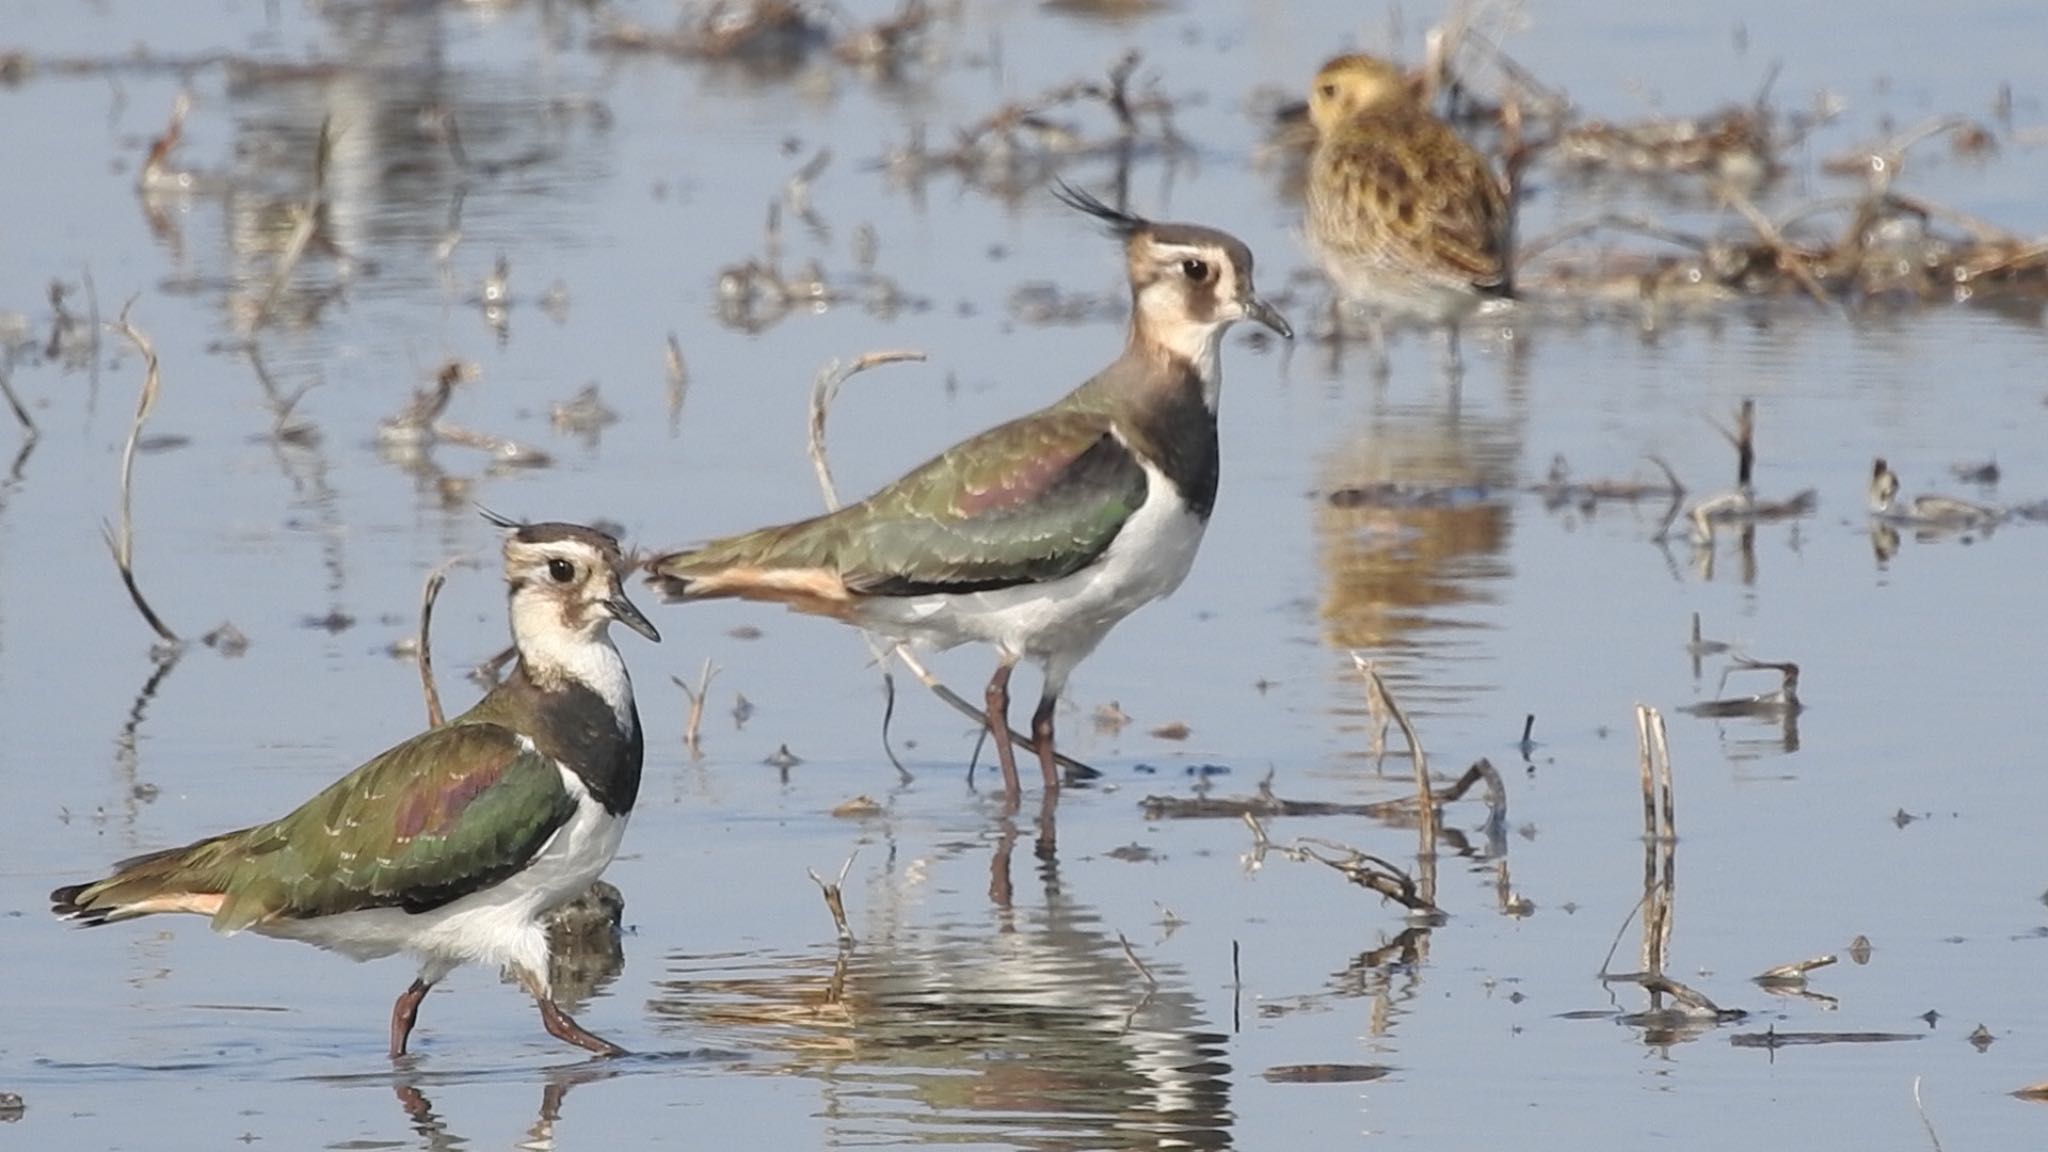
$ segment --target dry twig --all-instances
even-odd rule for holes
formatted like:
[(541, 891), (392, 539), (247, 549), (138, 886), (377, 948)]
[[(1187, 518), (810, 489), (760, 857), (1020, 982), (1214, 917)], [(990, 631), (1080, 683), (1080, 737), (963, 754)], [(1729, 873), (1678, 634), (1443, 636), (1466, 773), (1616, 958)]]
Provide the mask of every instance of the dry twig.
[(452, 559), (436, 567), (429, 575), (423, 587), (416, 648), (416, 661), (424, 695), (429, 727), (438, 728), (444, 724), (445, 716), (434, 676), (431, 646), (431, 624), (434, 607), (447, 575)]
[(671, 677), (672, 681), (684, 692), (689, 704), (684, 737), (686, 746), (693, 756), (701, 755), (701, 727), (710, 684), (718, 670), (707, 657), (703, 664), (698, 682), (694, 688), (678, 677)]
[[(1416, 880), (1388, 861), (1343, 844), (1316, 838), (1303, 838), (1292, 851), (1303, 857), (1316, 860), (1343, 873), (1349, 881), (1397, 902), (1412, 911), (1432, 916), (1440, 915), (1440, 910), (1422, 891)], [(1322, 846), (1345, 854), (1341, 859), (1325, 856), (1314, 850), (1314, 846)]]
[(139, 588), (133, 567), (133, 518), (132, 513), (133, 465), (142, 430), (158, 398), (160, 387), (159, 361), (152, 342), (128, 320), (133, 299), (124, 308), (113, 328), (133, 344), (145, 361), (145, 377), (138, 399), (137, 409), (122, 454), (119, 529), (103, 526), (104, 534), (131, 599), (147, 623), (166, 644), (177, 646), (182, 644), (180, 637), (168, 627), (151, 606)]
[(857, 850), (847, 858), (835, 880), (827, 881), (814, 869), (807, 869), (807, 874), (819, 887), (834, 923), (838, 939), (842, 949), (852, 947), (857, 941), (850, 928), (843, 900), (843, 884), (858, 854)]
[(1366, 680), (1370, 699), (1376, 696), (1402, 732), (1411, 754), (1417, 786), (1417, 800), (1422, 834), (1420, 854), (1427, 856), (1435, 852), (1439, 815), (1430, 780), (1426, 755), (1415, 730), (1386, 687), (1373, 662), (1354, 651), (1352, 655), (1355, 666)]

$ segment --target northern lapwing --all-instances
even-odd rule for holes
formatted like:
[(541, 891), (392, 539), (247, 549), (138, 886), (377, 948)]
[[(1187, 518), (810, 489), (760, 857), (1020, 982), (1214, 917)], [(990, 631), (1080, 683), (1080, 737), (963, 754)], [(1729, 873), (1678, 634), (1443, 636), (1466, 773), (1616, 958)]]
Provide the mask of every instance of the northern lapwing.
[(309, 942), (363, 961), (407, 952), (419, 958), (419, 975), (392, 1007), (389, 1053), (403, 1056), (421, 1003), (433, 985), (464, 962), (497, 966), (515, 977), (534, 998), (550, 1035), (605, 1056), (624, 1050), (578, 1026), (552, 999), (544, 915), (587, 889), (613, 859), (635, 801), (642, 773), (643, 739), (628, 672), (607, 631), (614, 620), (655, 641), (659, 634), (623, 593), (621, 580), (630, 567), (612, 536), (566, 523), (517, 524), (493, 519), (509, 530), (502, 547), (517, 661), (506, 678), (467, 712), (383, 752), (284, 818), (121, 862), (105, 879), (53, 891), (53, 912), (91, 926), (171, 911), (204, 915), (224, 934), (245, 931)]
[(986, 688), (987, 722), (1011, 799), (1021, 791), (1007, 725), (1008, 680), (1020, 659), (1040, 663), (1045, 680), (1030, 732), (1049, 792), (1060, 786), (1054, 753), (1054, 706), (1071, 671), (1130, 611), (1172, 592), (1188, 573), (1216, 501), (1219, 470), (1217, 413), (1222, 335), (1246, 317), (1291, 338), (1288, 322), (1254, 291), (1252, 252), (1238, 238), (1208, 227), (1144, 220), (1063, 185), (1058, 198), (1103, 223), (1123, 243), (1133, 307), (1127, 345), (1115, 361), (1056, 403), (965, 440), (864, 500), (831, 514), (714, 541), (649, 560), (650, 580), (670, 601), (729, 597), (785, 603), (796, 610), (843, 619), (895, 639), (945, 648), (972, 640), (996, 646), (998, 665)]
[(1360, 304), (1372, 311), (1377, 339), (1385, 318), (1410, 318), (1446, 330), (1453, 370), (1457, 359), (1457, 326), (1489, 300), (1511, 297), (1511, 207), (1507, 188), (1483, 155), (1426, 107), (1398, 67), (1369, 55), (1342, 55), (1321, 67), (1309, 89), (1309, 111), (1318, 137), (1306, 181), (1305, 233), (1343, 302)]

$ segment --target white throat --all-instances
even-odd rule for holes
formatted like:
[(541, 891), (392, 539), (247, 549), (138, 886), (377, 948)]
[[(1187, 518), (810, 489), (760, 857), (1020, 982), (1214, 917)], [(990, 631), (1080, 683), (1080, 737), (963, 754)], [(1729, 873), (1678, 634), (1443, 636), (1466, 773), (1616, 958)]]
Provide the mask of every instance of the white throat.
[(1166, 352), (1191, 364), (1200, 381), (1204, 406), (1213, 414), (1219, 410), (1221, 377), (1220, 368), (1220, 342), (1227, 326), (1222, 324), (1202, 325), (1180, 323), (1154, 326), (1150, 331), (1154, 344)]
[(571, 680), (595, 693), (614, 711), (620, 733), (629, 733), (634, 725), (634, 698), (629, 674), (608, 633), (609, 620), (601, 620), (581, 632), (564, 626), (557, 604), (538, 597), (515, 597), (511, 609), (514, 638), (522, 661), (530, 677), (543, 686)]

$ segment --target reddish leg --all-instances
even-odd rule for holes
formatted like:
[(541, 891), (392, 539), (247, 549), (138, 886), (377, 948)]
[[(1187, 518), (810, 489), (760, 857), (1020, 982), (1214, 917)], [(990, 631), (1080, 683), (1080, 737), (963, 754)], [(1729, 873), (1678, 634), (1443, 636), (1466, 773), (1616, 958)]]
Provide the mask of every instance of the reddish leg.
[(409, 1037), (415, 1025), (419, 1008), (432, 985), (423, 979), (416, 979), (396, 1001), (392, 1011), (390, 1026), (390, 1057), (396, 1059), (406, 1055)]
[(627, 1055), (627, 1050), (587, 1031), (560, 1009), (550, 996), (537, 996), (536, 1001), (546, 1030), (554, 1037), (602, 1056), (611, 1057)]
[(1005, 660), (998, 667), (988, 684), (985, 695), (986, 721), (989, 734), (995, 745), (1004, 782), (1006, 796), (1014, 799), (1022, 793), (1007, 720), (1009, 703), (1008, 683), (1014, 668), (1014, 661)]
[(1032, 735), (1042, 772), (1045, 787), (1048, 794), (1056, 794), (1061, 786), (1061, 776), (1055, 756), (1054, 725), (1054, 712), (1057, 701), (1055, 693), (1043, 696), (1032, 717)]

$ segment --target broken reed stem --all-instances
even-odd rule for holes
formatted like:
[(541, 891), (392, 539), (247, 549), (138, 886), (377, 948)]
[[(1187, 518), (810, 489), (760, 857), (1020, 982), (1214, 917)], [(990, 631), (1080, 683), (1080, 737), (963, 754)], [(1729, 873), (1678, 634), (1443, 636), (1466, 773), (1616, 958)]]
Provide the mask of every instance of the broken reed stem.
[(1666, 727), (1660, 711), (1647, 705), (1638, 705), (1636, 714), (1639, 742), (1639, 763), (1646, 827), (1646, 839), (1655, 840), (1676, 840), (1674, 787)]
[(693, 756), (701, 755), (700, 739), (702, 722), (709, 687), (718, 670), (707, 657), (702, 666), (698, 683), (694, 688), (677, 677), (671, 677), (672, 681), (683, 691), (689, 703), (684, 739), (686, 746)]
[(1645, 705), (1638, 705), (1636, 711), (1636, 724), (1638, 731), (1639, 770), (1646, 843), (1655, 840), (1660, 826), (1654, 782), (1655, 773), (1648, 718), (1651, 709)]
[(1657, 791), (1663, 795), (1663, 839), (1668, 840), (1677, 840), (1677, 805), (1671, 791), (1671, 740), (1666, 736), (1662, 713), (1653, 707), (1651, 711), (1651, 746), (1657, 749)]
[(850, 929), (843, 901), (843, 884), (858, 853), (857, 848), (846, 860), (835, 880), (827, 881), (814, 869), (807, 869), (807, 874), (818, 886), (834, 922), (838, 940), (843, 949), (852, 947), (857, 941)]
[(434, 607), (447, 576), (448, 562), (444, 562), (430, 573), (423, 588), (416, 646), (416, 662), (422, 686), (429, 726), (436, 729), (445, 723), (445, 716), (434, 676), (431, 645), (431, 624)]
[(166, 644), (182, 645), (180, 637), (168, 627), (151, 606), (139, 588), (133, 569), (132, 481), (134, 460), (142, 430), (156, 402), (160, 389), (159, 361), (152, 343), (128, 318), (133, 302), (132, 298), (112, 327), (132, 343), (145, 360), (145, 377), (138, 399), (137, 408), (123, 452), (121, 470), (119, 532), (103, 525), (104, 534), (131, 599), (147, 623)]
[[(1641, 704), (1637, 710), (1641, 781), (1644, 796), (1646, 825), (1644, 877), (1645, 896), (1643, 930), (1642, 967), (1645, 973), (1661, 977), (1673, 929), (1672, 906), (1675, 894), (1675, 814), (1668, 738), (1660, 711)], [(1652, 987), (1653, 1002), (1659, 992)]]

